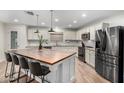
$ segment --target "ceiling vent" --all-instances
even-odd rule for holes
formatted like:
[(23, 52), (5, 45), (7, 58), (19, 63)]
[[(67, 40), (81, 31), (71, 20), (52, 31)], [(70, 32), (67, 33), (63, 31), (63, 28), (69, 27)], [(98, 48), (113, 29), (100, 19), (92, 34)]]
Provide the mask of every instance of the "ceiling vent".
[(35, 16), (33, 15), (35, 14), (31, 11), (23, 11), (26, 13), (29, 15)]

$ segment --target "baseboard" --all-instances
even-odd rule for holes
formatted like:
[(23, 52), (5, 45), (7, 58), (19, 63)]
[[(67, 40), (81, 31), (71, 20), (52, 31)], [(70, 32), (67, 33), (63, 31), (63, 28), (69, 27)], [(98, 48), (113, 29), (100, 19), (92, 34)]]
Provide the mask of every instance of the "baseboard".
[(95, 67), (93, 67), (93, 66), (89, 64), (85, 61), (84, 63), (85, 63), (92, 68), (95, 69)]

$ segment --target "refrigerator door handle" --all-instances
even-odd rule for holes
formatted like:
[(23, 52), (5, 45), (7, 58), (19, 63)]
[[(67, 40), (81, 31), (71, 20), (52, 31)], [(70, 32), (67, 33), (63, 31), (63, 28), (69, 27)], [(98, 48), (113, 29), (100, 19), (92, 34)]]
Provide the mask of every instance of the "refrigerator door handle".
[(106, 50), (107, 38), (106, 31), (104, 31), (103, 33), (104, 37), (103, 35), (102, 46), (102, 51), (105, 51)]

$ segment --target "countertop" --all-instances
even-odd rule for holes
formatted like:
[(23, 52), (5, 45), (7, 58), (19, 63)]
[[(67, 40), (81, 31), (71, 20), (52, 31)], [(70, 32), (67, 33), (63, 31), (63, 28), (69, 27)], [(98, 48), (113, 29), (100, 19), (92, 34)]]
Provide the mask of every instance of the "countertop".
[[(45, 47), (81, 47), (81, 45), (44, 45), (46, 46), (42, 46)], [(26, 48), (38, 48), (38, 46), (26, 46)]]
[[(43, 46), (56, 47), (78, 47), (82, 46), (81, 43), (49, 43), (47, 44), (43, 44)], [(34, 44), (36, 45), (29, 45), (25, 47), (29, 48), (38, 47), (39, 44)]]
[(48, 64), (52, 65), (59, 62), (60, 61), (65, 59), (76, 54), (76, 52), (61, 51), (49, 49), (44, 49), (40, 50), (36, 49), (19, 49), (15, 50), (10, 50), (8, 51), (16, 54), (19, 55), (32, 59), (42, 62)]
[(95, 53), (95, 48), (91, 46), (86, 46), (84, 47), (90, 51), (94, 51)]

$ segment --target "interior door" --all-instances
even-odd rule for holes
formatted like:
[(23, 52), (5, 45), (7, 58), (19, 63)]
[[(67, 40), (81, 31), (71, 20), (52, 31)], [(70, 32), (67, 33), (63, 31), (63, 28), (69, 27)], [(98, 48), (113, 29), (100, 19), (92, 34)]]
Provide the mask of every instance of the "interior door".
[(18, 45), (17, 42), (17, 31), (11, 31), (11, 49), (17, 49)]

